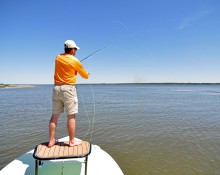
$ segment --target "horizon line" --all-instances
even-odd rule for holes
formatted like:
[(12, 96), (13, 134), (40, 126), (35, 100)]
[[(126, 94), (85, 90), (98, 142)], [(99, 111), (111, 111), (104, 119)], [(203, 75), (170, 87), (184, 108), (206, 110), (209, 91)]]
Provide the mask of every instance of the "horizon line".
[[(211, 83), (209, 82), (144, 82), (140, 83), (78, 83), (75, 85), (94, 84), (100, 85), (117, 84), (220, 84), (220, 82)], [(34, 84), (30, 83), (22, 83), (8, 84), (0, 83), (0, 85), (53, 85), (53, 83), (32, 83)]]

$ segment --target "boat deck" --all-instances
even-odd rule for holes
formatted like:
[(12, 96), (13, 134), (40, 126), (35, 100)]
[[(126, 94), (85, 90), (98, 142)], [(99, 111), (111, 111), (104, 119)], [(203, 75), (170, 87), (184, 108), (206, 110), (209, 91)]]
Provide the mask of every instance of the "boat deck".
[(38, 147), (35, 148), (34, 157), (35, 159), (42, 160), (62, 159), (73, 158), (78, 158), (87, 156), (91, 152), (90, 143), (86, 141), (81, 141), (83, 142), (79, 145), (71, 147), (69, 145), (67, 142), (58, 142), (52, 147), (50, 148), (46, 145), (49, 143), (42, 143), (36, 146)]

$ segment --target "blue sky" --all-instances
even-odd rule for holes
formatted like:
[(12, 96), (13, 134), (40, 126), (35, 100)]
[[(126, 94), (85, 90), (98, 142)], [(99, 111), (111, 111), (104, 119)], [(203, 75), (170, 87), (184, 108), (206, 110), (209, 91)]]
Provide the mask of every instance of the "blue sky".
[(116, 83), (183, 82), (206, 82), (213, 83), (220, 82), (220, 0), (138, 0), (134, 1), (128, 0), (85, 0), (81, 1), (67, 0), (9, 0), (11, 1), (0, 1), (0, 58), (1, 62), (0, 67), (0, 83), (21, 84), (53, 84), (54, 62), (55, 56), (63, 51), (63, 44), (66, 39), (73, 39), (82, 48), (78, 51), (76, 57), (80, 60), (95, 51), (105, 46), (109, 46), (83, 62), (85, 68), (90, 72), (91, 76), (90, 80), (85, 80), (78, 77), (78, 83)]

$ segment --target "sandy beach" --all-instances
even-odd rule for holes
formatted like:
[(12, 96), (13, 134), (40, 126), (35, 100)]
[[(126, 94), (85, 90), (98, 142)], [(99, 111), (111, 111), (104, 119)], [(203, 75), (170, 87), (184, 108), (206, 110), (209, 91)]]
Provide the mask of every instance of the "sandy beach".
[(32, 88), (36, 86), (30, 85), (23, 85), (9, 84), (0, 84), (0, 88)]

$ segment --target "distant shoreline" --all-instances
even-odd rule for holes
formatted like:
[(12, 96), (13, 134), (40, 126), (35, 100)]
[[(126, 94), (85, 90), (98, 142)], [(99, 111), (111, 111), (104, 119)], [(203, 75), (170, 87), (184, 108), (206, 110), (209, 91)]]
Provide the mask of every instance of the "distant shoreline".
[[(161, 83), (77, 83), (77, 85), (220, 85), (220, 83), (180, 83), (170, 82), (172, 83), (167, 82), (163, 82)], [(54, 85), (52, 84), (36, 84), (32, 85), (20, 84), (0, 84), (0, 89), (3, 88), (31, 88), (35, 87), (39, 85)]]
[(32, 88), (36, 86), (30, 85), (24, 85), (10, 84), (0, 84), (0, 88)]
[[(220, 83), (91, 83), (89, 84), (98, 85), (220, 85)], [(77, 84), (78, 85), (90, 85), (86, 83), (79, 84), (81, 83)]]

